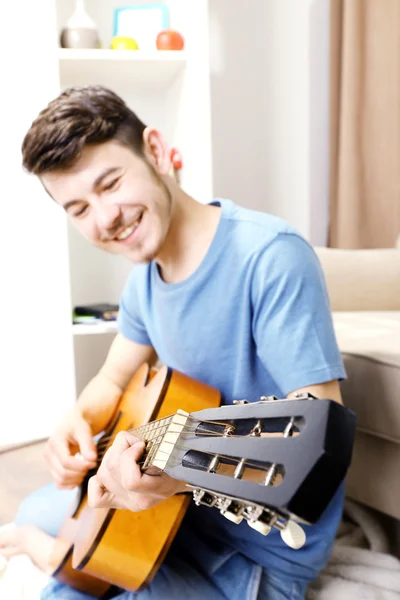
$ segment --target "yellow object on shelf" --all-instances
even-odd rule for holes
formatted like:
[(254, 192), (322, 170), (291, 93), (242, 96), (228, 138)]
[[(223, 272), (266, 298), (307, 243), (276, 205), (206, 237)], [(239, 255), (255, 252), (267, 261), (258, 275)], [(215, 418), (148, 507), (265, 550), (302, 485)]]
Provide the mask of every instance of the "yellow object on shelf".
[(124, 36), (113, 36), (111, 44), (111, 49), (118, 50), (138, 50), (139, 48), (138, 44), (136, 40), (130, 37)]

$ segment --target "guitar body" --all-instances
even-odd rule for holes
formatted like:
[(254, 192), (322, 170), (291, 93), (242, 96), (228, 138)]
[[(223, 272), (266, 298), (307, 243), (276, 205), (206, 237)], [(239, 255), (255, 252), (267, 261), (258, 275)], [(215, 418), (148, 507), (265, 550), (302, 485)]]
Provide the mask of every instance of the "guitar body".
[[(86, 481), (82, 488), (81, 498), (77, 509), (64, 523), (56, 542), (50, 569), (54, 577), (70, 586), (97, 597), (103, 595), (113, 584), (125, 590), (136, 591), (150, 582), (161, 564), (180, 525), (191, 499), (186, 495), (176, 495), (145, 511), (134, 513), (127, 510), (103, 509), (91, 509), (87, 506)], [(213, 388), (165, 367), (154, 373), (145, 363), (138, 369), (122, 397), (105, 435), (98, 442), (99, 455), (109, 447), (117, 432), (133, 429), (175, 413), (180, 409), (189, 412), (216, 407), (220, 405), (220, 393)]]

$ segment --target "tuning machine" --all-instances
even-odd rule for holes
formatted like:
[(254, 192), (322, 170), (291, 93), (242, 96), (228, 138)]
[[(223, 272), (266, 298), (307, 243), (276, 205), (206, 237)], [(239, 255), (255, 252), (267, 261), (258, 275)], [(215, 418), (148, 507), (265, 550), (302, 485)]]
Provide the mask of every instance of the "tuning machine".
[(308, 392), (296, 392), (294, 395), (295, 399), (317, 399), (317, 397), (312, 394)]
[(271, 396), (261, 396), (260, 399), (261, 402), (273, 402), (279, 400), (279, 398), (278, 397), (274, 395), (269, 395)]
[(295, 550), (299, 549), (305, 545), (306, 539), (306, 535), (303, 529), (295, 520), (289, 519), (283, 529), (281, 529), (280, 534), (283, 541), (290, 547)]
[(244, 506), (239, 503), (235, 502), (228, 498), (225, 498), (221, 503), (219, 507), (220, 513), (226, 518), (232, 522), (238, 524), (242, 522), (243, 518), (243, 514)]
[(299, 549), (306, 543), (306, 535), (303, 529), (295, 520), (282, 517), (275, 512), (259, 505), (240, 501), (234, 498), (217, 494), (211, 491), (193, 487), (189, 485), (188, 487), (192, 488), (193, 496), (196, 505), (203, 505), (211, 507), (216, 507), (225, 518), (236, 524), (240, 523), (245, 519), (250, 527), (259, 533), (265, 536), (269, 534), (272, 528), (279, 529), (282, 540), (293, 549)]
[(271, 530), (276, 517), (272, 512), (268, 514), (266, 521), (265, 519), (266, 513), (262, 507), (258, 506), (247, 506), (246, 512), (247, 522), (250, 527), (265, 536), (269, 534)]
[(215, 506), (218, 500), (217, 496), (205, 490), (199, 488), (197, 489), (193, 489), (193, 500), (197, 506), (204, 505), (211, 507)]

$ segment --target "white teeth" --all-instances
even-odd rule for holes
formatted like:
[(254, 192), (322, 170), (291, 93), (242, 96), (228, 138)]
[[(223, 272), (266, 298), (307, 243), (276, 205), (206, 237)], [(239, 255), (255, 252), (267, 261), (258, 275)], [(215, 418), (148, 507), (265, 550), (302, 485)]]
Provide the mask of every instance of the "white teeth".
[(134, 230), (138, 225), (138, 221), (132, 225), (128, 227), (120, 233), (117, 237), (118, 240), (121, 241), (127, 238)]
[(131, 226), (127, 228), (118, 236), (117, 235), (117, 239), (121, 241), (122, 240), (126, 239), (133, 231), (135, 227), (136, 226)]

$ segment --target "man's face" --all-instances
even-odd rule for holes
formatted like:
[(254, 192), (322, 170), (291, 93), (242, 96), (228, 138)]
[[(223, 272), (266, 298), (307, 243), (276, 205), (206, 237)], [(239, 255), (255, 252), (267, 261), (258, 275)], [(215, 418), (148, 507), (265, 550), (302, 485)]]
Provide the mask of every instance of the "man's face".
[(148, 262), (156, 258), (162, 248), (168, 233), (171, 217), (171, 196), (167, 186), (149, 163), (126, 147), (113, 140), (102, 144), (86, 147), (77, 163), (71, 169), (52, 171), (41, 176), (42, 182), (49, 193), (66, 211), (79, 231), (94, 245), (107, 251), (123, 255), (134, 262)]

